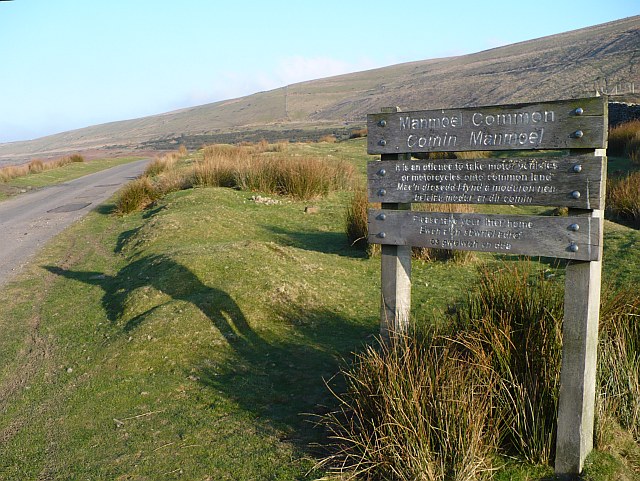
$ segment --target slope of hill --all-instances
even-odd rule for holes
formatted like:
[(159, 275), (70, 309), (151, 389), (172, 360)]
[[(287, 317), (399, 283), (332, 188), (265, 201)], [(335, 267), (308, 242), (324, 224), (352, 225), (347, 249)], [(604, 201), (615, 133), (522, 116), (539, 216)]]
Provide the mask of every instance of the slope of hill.
[(415, 109), (440, 108), (572, 98), (594, 95), (598, 91), (608, 91), (614, 86), (634, 86), (640, 91), (640, 15), (604, 24), (462, 56), (414, 62), (296, 84), (239, 98), (143, 118), (98, 125), (28, 141), (0, 145), (0, 162), (23, 162), (34, 156), (53, 156), (72, 151), (96, 149), (125, 151), (164, 148), (181, 143), (194, 148), (211, 141), (255, 140), (261, 137), (298, 139), (318, 136), (330, 131), (364, 123), (365, 115), (391, 105)]

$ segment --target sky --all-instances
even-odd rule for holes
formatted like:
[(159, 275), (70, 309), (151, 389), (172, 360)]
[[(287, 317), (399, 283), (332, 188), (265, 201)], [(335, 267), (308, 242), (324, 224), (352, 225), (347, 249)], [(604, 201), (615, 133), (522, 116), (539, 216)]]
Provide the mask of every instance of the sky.
[(581, 28), (640, 14), (639, 0), (586, 0), (569, 2), (560, 0), (513, 1), (339, 0), (170, 0), (0, 0), (0, 143), (23, 140), (107, 122), (135, 118), (252, 94), (303, 81), (413, 61), (473, 53), (491, 48)]

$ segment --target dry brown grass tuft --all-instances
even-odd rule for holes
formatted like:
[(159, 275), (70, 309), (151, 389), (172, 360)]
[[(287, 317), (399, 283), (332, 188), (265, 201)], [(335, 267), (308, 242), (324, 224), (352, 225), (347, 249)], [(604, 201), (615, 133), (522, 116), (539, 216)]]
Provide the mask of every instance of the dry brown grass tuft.
[(351, 139), (366, 137), (368, 136), (368, 130), (365, 126), (365, 128), (354, 130), (351, 133), (349, 137)]
[(635, 228), (640, 228), (640, 171), (636, 171), (622, 177), (611, 178), (607, 180), (606, 207), (606, 211), (609, 216), (614, 219), (630, 222)]
[(607, 154), (611, 156), (624, 156), (629, 158), (635, 163), (640, 163), (640, 119), (636, 119), (619, 125), (609, 130)]
[(36, 159), (31, 161), (28, 165), (28, 170), (31, 174), (43, 172), (45, 169), (45, 164), (42, 160), (38, 159)]
[(73, 154), (73, 155), (46, 162), (40, 159), (35, 159), (27, 164), (16, 166), (7, 166), (0, 169), (0, 181), (4, 182), (8, 182), (14, 179), (32, 174), (41, 173), (41, 172), (59, 168), (74, 162), (84, 162), (84, 157), (79, 154)]
[(473, 339), (459, 339), (432, 332), (416, 332), (409, 335), (394, 335), (391, 343), (368, 348), (356, 357), (353, 367), (342, 371), (347, 384), (346, 394), (338, 395), (339, 409), (323, 417), (321, 423), (330, 431), (332, 454), (321, 461), (320, 465), (329, 468), (338, 479), (379, 479), (440, 481), (447, 479), (462, 481), (490, 479), (495, 436), (490, 421), (492, 406), (490, 392), (494, 382), (489, 360), (475, 355), (483, 355), (482, 349), (472, 349)]
[(336, 143), (337, 141), (337, 137), (336, 139), (335, 135), (325, 135), (319, 139), (319, 142), (324, 143)]
[(148, 177), (143, 177), (133, 181), (124, 186), (119, 193), (116, 203), (116, 212), (121, 215), (130, 213), (142, 210), (155, 202), (160, 196), (160, 192)]
[(354, 174), (354, 169), (350, 164), (341, 161), (335, 162), (328, 161), (324, 158), (309, 156), (291, 156), (286, 154), (288, 144), (282, 142), (275, 144), (261, 142), (257, 144), (247, 144), (239, 146), (223, 145), (207, 146), (204, 150), (204, 160), (194, 167), (194, 183), (198, 185), (234, 187), (244, 190), (256, 191), (289, 196), (298, 199), (307, 199), (327, 195), (330, 191), (348, 188)]

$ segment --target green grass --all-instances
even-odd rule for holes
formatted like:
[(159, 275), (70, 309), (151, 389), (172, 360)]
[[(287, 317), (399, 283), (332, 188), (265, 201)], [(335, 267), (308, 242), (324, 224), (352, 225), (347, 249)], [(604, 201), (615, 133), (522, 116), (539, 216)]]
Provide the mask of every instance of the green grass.
[[(333, 377), (354, 351), (361, 351), (378, 331), (379, 299), (379, 261), (348, 245), (344, 231), (344, 212), (350, 192), (339, 191), (314, 201), (318, 214), (305, 214), (306, 202), (282, 198), (280, 204), (269, 206), (250, 201), (253, 193), (223, 188), (199, 188), (170, 193), (146, 211), (125, 216), (113, 216), (113, 204), (98, 210), (51, 242), (22, 276), (0, 291), (0, 480), (52, 479), (65, 480), (277, 479), (282, 480), (314, 479), (325, 473), (314, 469), (325, 434), (310, 421), (333, 406), (325, 379), (338, 391), (344, 387)], [(417, 322), (427, 323), (451, 305), (463, 301), (478, 277), (474, 265), (416, 261), (413, 266), (413, 311)], [(605, 228), (605, 279), (633, 286), (640, 282), (639, 232), (608, 222)], [(290, 152), (348, 160), (362, 174), (367, 156), (363, 138), (338, 144), (291, 145)], [(511, 473), (545, 472), (549, 469), (513, 462), (508, 466)], [(513, 479), (539, 479), (528, 475), (513, 474)], [(492, 263), (493, 256), (482, 254), (479, 258)]]

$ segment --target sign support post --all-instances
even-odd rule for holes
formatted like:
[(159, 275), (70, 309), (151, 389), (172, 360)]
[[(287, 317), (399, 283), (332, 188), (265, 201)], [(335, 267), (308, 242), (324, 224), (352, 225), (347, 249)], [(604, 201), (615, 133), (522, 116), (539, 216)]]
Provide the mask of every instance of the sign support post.
[[(602, 242), (600, 242), (599, 253), (599, 260), (587, 262), (581, 261), (571, 261), (566, 269), (564, 308), (562, 361), (557, 427), (555, 473), (561, 475), (578, 473), (582, 471), (586, 457), (593, 448), (593, 436), (595, 407), (597, 363), (597, 353), (602, 261)], [(603, 218), (603, 209), (592, 210), (570, 209), (569, 215), (588, 216), (592, 218)], [(594, 150), (596, 156), (604, 156), (606, 152), (603, 148)]]
[[(406, 333), (408, 328), (410, 315), (411, 303), (411, 246), (403, 245), (381, 245), (381, 311), (380, 332), (383, 342), (390, 343), (395, 335)], [(382, 209), (399, 210), (411, 210), (411, 203), (382, 203)], [(410, 154), (382, 154), (382, 160), (395, 161), (410, 159)], [(401, 111), (398, 107), (382, 108), (382, 113), (391, 113)], [(386, 215), (383, 212), (380, 216)]]

